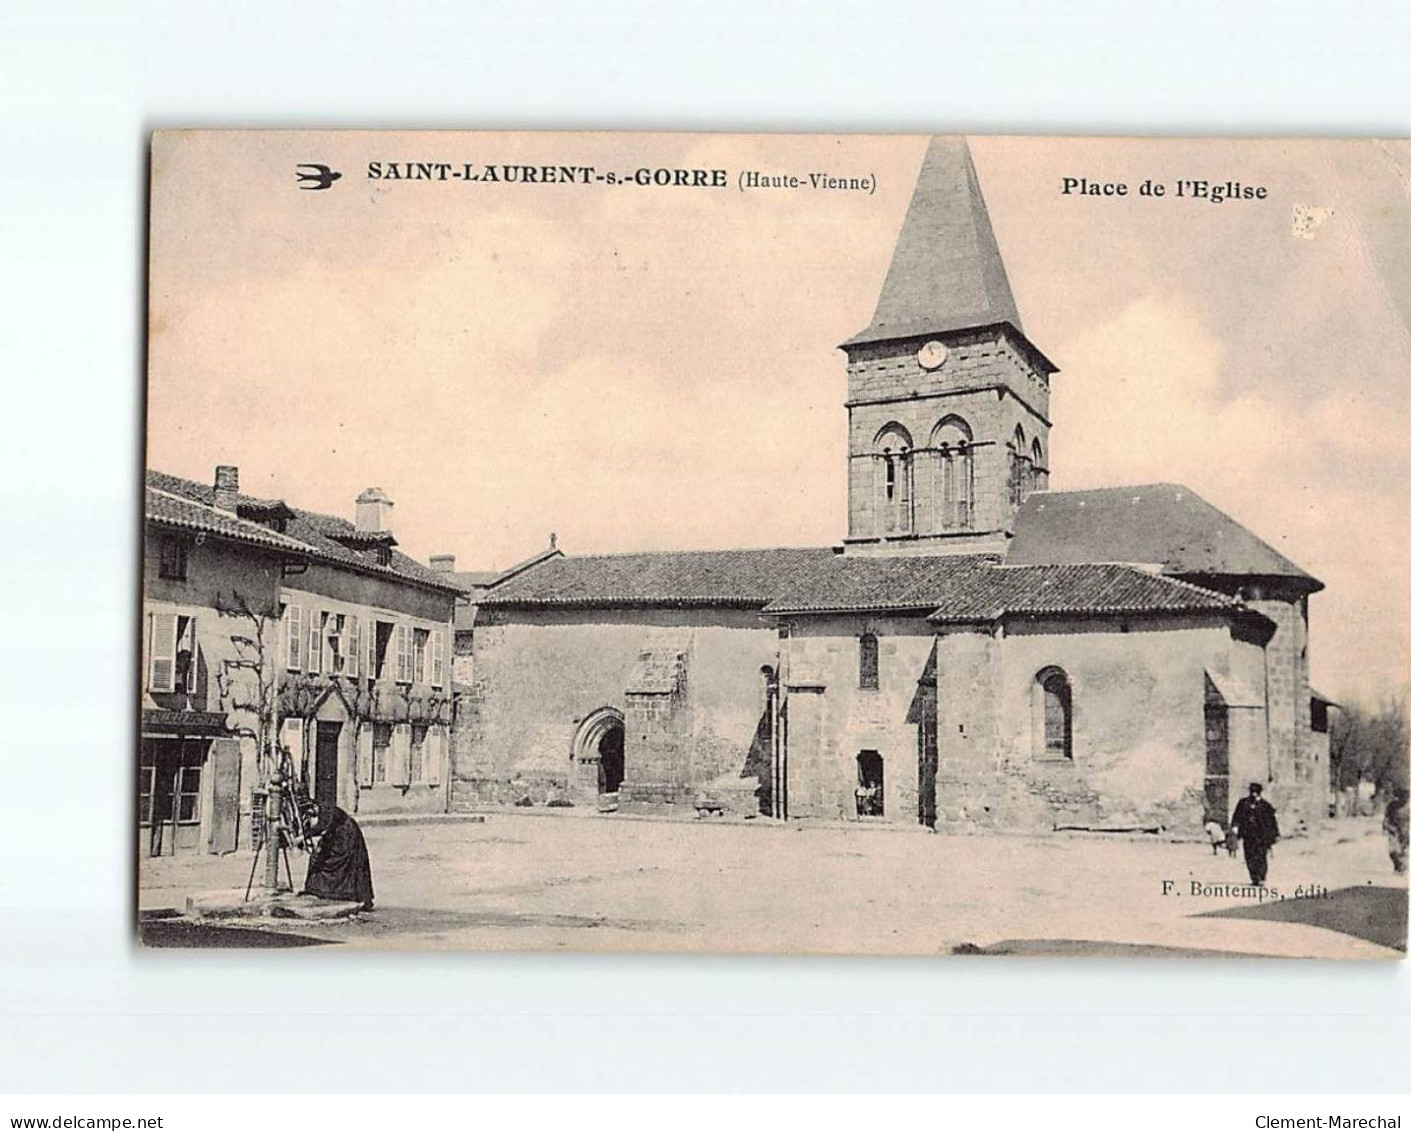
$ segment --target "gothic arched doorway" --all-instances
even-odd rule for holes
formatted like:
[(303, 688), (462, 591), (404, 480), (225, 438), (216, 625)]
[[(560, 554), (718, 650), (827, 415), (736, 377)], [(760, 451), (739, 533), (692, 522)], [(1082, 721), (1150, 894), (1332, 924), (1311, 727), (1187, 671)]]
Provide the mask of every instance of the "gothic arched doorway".
[(624, 777), (624, 727), (620, 722), (606, 730), (598, 743), (599, 765), (598, 781), (600, 794), (617, 794)]
[(616, 797), (625, 775), (625, 732), (623, 714), (614, 707), (603, 707), (583, 719), (576, 732), (572, 755), (575, 765), (574, 775), (577, 793), (587, 801), (587, 795)]

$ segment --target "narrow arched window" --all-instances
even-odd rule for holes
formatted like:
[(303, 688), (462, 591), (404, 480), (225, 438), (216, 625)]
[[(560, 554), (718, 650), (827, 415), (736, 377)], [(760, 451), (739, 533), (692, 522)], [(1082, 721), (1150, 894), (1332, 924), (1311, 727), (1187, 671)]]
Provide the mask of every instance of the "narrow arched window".
[(1030, 486), (1030, 467), (1027, 440), (1022, 426), (1017, 424), (1008, 447), (1009, 465), (1009, 492), (1011, 504), (1015, 506), (1022, 504)]
[(1041, 442), (1036, 437), (1031, 446), (1031, 453), (1030, 467), (1032, 490), (1046, 490), (1048, 486), (1048, 469)]
[(879, 658), (877, 637), (871, 633), (863, 633), (859, 639), (859, 688), (865, 690), (877, 690), (879, 686)]
[(1070, 681), (1063, 669), (1052, 667), (1042, 670), (1036, 677), (1039, 702), (1039, 719), (1042, 735), (1041, 755), (1052, 759), (1072, 759), (1072, 694)]
[(951, 416), (941, 421), (933, 432), (931, 446), (935, 453), (937, 478), (933, 488), (935, 511), (935, 528), (944, 531), (971, 530), (973, 523), (974, 471), (973, 466), (973, 437), (969, 427), (961, 417)]
[(913, 446), (909, 433), (898, 424), (892, 423), (881, 429), (874, 442), (874, 461), (878, 471), (877, 491), (878, 533), (884, 536), (909, 533), (912, 529), (912, 460)]

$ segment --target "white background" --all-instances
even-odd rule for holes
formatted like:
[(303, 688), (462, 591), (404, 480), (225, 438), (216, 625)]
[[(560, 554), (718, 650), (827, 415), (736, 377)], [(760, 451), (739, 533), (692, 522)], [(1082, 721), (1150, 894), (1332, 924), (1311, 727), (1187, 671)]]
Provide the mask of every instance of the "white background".
[(438, 4), (382, 2), (327, 8), (286, 4), (7, 4), (0, 13), (0, 362), (6, 425), (0, 450), (0, 598), (7, 644), (0, 653), (0, 1090), (43, 1091), (594, 1089), (829, 1089), (1373, 1091), (1406, 1087), (1411, 1034), (1411, 973), (1405, 965), (1224, 962), (591, 958), (286, 951), (140, 954), (131, 943), (130, 785), (143, 275), (145, 136), (155, 126), (235, 125), (879, 131), (1408, 134), (1411, 5), (1169, 3), (1133, 19), (1124, 4), (681, 5), (641, 4)]

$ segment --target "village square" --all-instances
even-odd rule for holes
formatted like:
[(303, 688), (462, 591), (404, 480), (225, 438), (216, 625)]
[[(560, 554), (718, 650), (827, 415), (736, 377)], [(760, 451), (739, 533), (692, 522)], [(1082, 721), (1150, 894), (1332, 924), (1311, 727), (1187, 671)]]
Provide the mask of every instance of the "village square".
[[(1050, 389), (1060, 367), (1026, 336), (968, 147), (962, 138), (931, 139), (870, 325), (844, 327), (847, 528), (832, 546), (579, 555), (550, 535), (510, 569), (467, 572), (449, 550), (420, 563), (398, 548), (392, 496), (369, 485), (338, 516), (243, 492), (240, 467), (222, 463), (202, 482), (149, 468), (145, 485), (142, 700), (136, 840), (140, 933), (152, 945), (271, 945), (314, 941), (389, 947), (865, 953), (1226, 953), (1346, 958), (1399, 956), (1406, 944), (1406, 882), (1389, 861), (1383, 809), (1405, 822), (1404, 768), (1376, 784), (1377, 805), (1340, 810), (1331, 732), (1339, 705), (1309, 685), (1310, 607), (1323, 582), (1181, 483), (1051, 491)], [(277, 895), (304, 887), (307, 852), (333, 819), (373, 881), (334, 919)]]

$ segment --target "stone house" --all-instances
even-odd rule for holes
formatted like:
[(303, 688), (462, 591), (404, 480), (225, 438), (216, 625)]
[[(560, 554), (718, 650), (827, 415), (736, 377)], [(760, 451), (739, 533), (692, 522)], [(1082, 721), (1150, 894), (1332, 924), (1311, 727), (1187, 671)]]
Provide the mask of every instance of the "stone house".
[(354, 503), (354, 520), (296, 509), (279, 500), (259, 499), (239, 494), (237, 468), (222, 467), (213, 487), (149, 470), (147, 474), (149, 529), (166, 508), (179, 507), (209, 515), (257, 540), (264, 572), (254, 573), (246, 563), (252, 551), (229, 554), (230, 537), (203, 547), (202, 593), (210, 610), (197, 623), (241, 622), (247, 655), (238, 675), (248, 683), (266, 689), (263, 722), (245, 726), (252, 734), (232, 776), (247, 826), (251, 793), (265, 778), (258, 734), (288, 753), (293, 771), (313, 798), (356, 812), (438, 812), (446, 810), (452, 719), (452, 646), (455, 602), (462, 592), (452, 581), (398, 551), (390, 520), (393, 503), (378, 488), (368, 488)]
[(1307, 677), (1308, 599), (1322, 584), (1186, 487), (1164, 484), (1070, 492), (1047, 490), (1052, 456), (1049, 390), (1058, 368), (1026, 338), (964, 140), (937, 138), (930, 144), (871, 325), (842, 344), (847, 357), (848, 533), (839, 547), (552, 557), (489, 587), (477, 598), (472, 686), (466, 698), (451, 804), (458, 808), (496, 802), (718, 807), (782, 817), (915, 822), (953, 831), (1132, 828), (1194, 832), (1210, 815), (1224, 822), (1245, 781), (1260, 780), (1292, 829), (1319, 812), (1325, 794)]
[(138, 778), (139, 853), (232, 852), (242, 835), (248, 836), (248, 794), (262, 748), (268, 749), (275, 674), (269, 651), (278, 614), (284, 568), (300, 566), (308, 550), (292, 537), (238, 513), (233, 477), (219, 477), (200, 499), (164, 489), (166, 477), (150, 476), (145, 493)]

